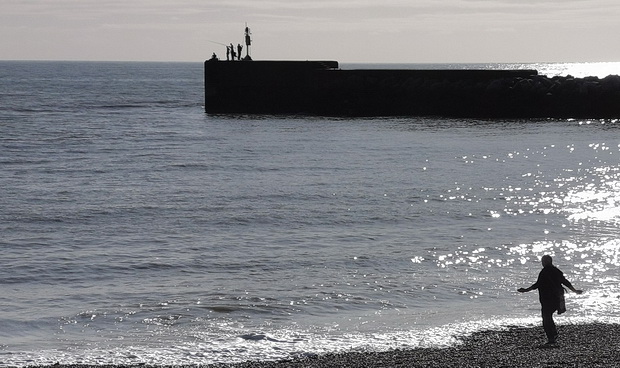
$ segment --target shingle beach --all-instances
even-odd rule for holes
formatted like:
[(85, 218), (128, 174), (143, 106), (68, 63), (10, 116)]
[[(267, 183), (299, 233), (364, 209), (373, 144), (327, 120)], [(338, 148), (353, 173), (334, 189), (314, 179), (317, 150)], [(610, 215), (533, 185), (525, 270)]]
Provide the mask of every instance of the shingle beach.
[[(476, 333), (462, 340), (462, 344), (447, 348), (421, 348), (406, 350), (396, 350), (384, 352), (357, 352), (321, 355), (281, 361), (248, 362), (233, 364), (220, 364), (205, 366), (211, 368), (278, 368), (293, 367), (297, 368), (354, 367), (364, 368), (387, 367), (567, 367), (620, 367), (620, 324), (587, 324), (585, 325), (567, 325), (559, 326), (560, 336), (556, 345), (545, 345), (545, 339), (542, 327), (525, 328), (513, 327), (503, 331), (488, 331)], [(87, 365), (64, 365), (60, 362), (55, 368), (81, 368), (92, 367)], [(127, 366), (107, 365), (98, 365), (97, 368), (121, 368)], [(151, 367), (148, 365), (136, 365), (132, 367)]]

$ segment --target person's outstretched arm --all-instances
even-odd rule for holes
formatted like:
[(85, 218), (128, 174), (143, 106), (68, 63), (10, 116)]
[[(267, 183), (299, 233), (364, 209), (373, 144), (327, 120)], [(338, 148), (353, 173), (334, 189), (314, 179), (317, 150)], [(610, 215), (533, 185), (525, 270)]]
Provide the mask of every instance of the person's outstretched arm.
[(516, 291), (521, 292), (528, 292), (532, 290), (534, 290), (538, 288), (538, 283), (536, 283), (531, 286), (527, 288), (520, 288)]
[(562, 280), (562, 284), (564, 285), (572, 291), (576, 293), (577, 294), (582, 294), (583, 292), (583, 290), (579, 290), (574, 288), (572, 284), (565, 278)]

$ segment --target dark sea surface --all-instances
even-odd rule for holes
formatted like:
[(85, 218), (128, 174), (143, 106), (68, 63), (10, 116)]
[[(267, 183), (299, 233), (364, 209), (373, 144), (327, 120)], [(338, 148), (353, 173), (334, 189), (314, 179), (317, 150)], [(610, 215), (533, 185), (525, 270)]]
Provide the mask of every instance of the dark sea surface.
[[(581, 295), (567, 294), (568, 313), (556, 318), (557, 323), (620, 322), (620, 120), (476, 120), (406, 117), (356, 119), (298, 116), (205, 115), (202, 63), (0, 62), (0, 366), (63, 363), (199, 364), (284, 358), (315, 353), (450, 345), (460, 336), (479, 330), (540, 324), (538, 294), (515, 292), (535, 282), (542, 254), (550, 254), (576, 287), (587, 291)], [(620, 75), (620, 63), (589, 64), (480, 64), (455, 67), (502, 68), (533, 67), (551, 75)]]

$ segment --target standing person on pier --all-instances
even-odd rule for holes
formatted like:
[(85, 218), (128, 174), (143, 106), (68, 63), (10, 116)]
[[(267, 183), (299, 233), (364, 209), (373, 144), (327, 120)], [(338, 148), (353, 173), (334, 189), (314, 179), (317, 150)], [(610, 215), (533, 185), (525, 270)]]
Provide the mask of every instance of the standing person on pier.
[(234, 61), (235, 61), (236, 55), (235, 48), (233, 44), (231, 43), (229, 47), (230, 47), (231, 55), (231, 60)]

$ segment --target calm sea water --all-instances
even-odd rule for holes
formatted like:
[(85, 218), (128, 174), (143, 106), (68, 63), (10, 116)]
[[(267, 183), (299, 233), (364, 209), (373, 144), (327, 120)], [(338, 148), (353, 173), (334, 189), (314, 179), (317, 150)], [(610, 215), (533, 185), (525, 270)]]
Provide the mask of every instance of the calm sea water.
[[(202, 63), (112, 63), (0, 62), (0, 366), (55, 363), (94, 363), (202, 364), (257, 359), (274, 359), (332, 351), (375, 350), (452, 344), (458, 336), (483, 329), (540, 324), (537, 293), (519, 294), (515, 289), (534, 283), (542, 254), (550, 254), (576, 287), (587, 290), (583, 295), (568, 294), (568, 313), (557, 318), (559, 324), (620, 321), (620, 121), (578, 120), (468, 120), (429, 118), (383, 118), (361, 119), (224, 115), (211, 117), (203, 112)], [(536, 64), (549, 74), (620, 74), (619, 63), (593, 64)]]

